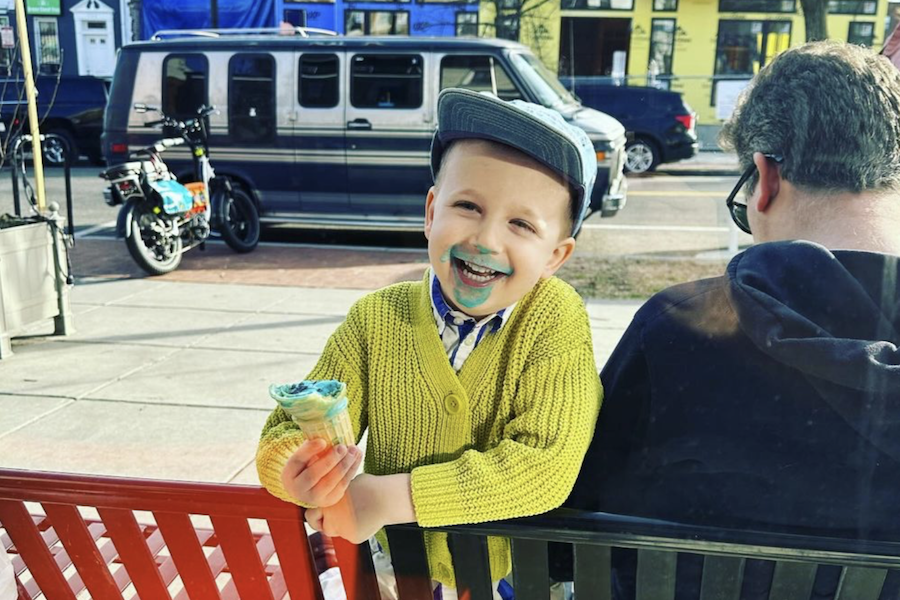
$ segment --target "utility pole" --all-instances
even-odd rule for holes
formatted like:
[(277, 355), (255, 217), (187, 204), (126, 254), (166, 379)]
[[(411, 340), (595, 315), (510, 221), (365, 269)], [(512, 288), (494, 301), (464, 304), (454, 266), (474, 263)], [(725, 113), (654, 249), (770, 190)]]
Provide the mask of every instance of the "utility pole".
[(38, 210), (42, 215), (46, 209), (46, 202), (38, 114), (36, 104), (36, 95), (26, 17), (24, 4), (24, 0), (15, 0), (15, 8), (17, 28), (24, 74), (27, 105), (28, 118), (32, 140), (32, 152), (34, 167), (36, 200)]

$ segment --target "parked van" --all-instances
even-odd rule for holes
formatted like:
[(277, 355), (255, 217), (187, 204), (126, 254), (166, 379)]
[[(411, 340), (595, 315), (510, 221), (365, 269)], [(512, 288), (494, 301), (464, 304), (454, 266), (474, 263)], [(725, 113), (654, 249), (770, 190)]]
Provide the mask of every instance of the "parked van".
[[(432, 184), (429, 166), (430, 143), (434, 132), (437, 95), (448, 86), (492, 92), (506, 100), (518, 98), (552, 107), (570, 121), (584, 128), (594, 143), (600, 164), (590, 208), (610, 217), (625, 204), (626, 183), (623, 174), (625, 130), (614, 118), (581, 105), (524, 45), (500, 40), (461, 38), (355, 37), (311, 35), (299, 29), (297, 35), (227, 34), (220, 32), (181, 32), (178, 37), (140, 42), (121, 48), (105, 115), (103, 147), (109, 164), (126, 162), (128, 153), (157, 139), (161, 134), (144, 126), (159, 116), (133, 110), (135, 102), (156, 106), (178, 118), (189, 118), (200, 104), (214, 104), (221, 112), (210, 117), (210, 152), (218, 174), (226, 175), (253, 195), (263, 222), (292, 222), (344, 228), (419, 229), (423, 222), (425, 194)], [(167, 151), (166, 160), (178, 174), (191, 172), (189, 151), (178, 148)]]

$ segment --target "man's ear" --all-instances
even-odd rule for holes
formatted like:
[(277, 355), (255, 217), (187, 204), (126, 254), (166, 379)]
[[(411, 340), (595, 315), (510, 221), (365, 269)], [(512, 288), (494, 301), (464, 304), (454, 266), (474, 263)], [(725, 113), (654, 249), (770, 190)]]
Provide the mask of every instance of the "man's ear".
[(576, 244), (575, 238), (571, 236), (560, 241), (546, 264), (541, 276), (543, 278), (548, 278), (554, 275), (572, 255)]
[(429, 238), (434, 217), (435, 203), (436, 197), (435, 190), (435, 186), (433, 186), (429, 189), (426, 200), (424, 233), (427, 240)]
[(753, 160), (758, 172), (758, 179), (757, 188), (754, 194), (756, 198), (756, 210), (760, 213), (764, 213), (775, 199), (780, 191), (780, 187), (781, 179), (778, 165), (768, 159), (760, 152), (753, 153)]

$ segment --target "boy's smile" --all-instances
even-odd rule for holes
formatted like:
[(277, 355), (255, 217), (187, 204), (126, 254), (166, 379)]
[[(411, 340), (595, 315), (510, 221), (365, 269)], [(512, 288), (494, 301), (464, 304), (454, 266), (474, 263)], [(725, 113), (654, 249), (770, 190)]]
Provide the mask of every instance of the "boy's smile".
[(568, 188), (556, 174), (519, 152), (495, 143), (473, 140), (457, 141), (446, 158), (438, 184), (429, 192), (426, 208), (426, 236), (429, 240), (429, 258), (446, 300), (471, 317), (487, 316), (513, 304), (530, 291), (540, 278), (551, 276), (570, 255), (575, 242), (568, 234)]

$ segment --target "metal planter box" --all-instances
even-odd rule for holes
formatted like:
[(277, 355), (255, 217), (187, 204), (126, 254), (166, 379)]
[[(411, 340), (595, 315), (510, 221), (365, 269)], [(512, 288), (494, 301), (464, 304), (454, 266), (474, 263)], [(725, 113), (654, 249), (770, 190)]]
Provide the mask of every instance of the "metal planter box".
[(11, 355), (11, 338), (23, 333), (33, 324), (49, 319), (54, 319), (56, 334), (68, 334), (71, 330), (71, 315), (69, 307), (68, 290), (63, 277), (57, 277), (60, 268), (66, 264), (62, 239), (58, 231), (47, 222), (35, 222), (0, 229), (0, 360)]

